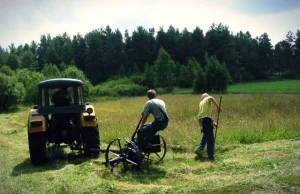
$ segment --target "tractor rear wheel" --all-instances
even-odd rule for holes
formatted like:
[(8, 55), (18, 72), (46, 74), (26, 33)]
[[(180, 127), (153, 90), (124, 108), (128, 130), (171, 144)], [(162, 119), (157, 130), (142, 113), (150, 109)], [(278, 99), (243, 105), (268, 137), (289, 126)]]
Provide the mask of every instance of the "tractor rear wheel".
[(37, 165), (43, 163), (46, 159), (46, 133), (44, 132), (37, 132), (35, 133), (28, 133), (29, 152), (30, 152), (31, 163), (34, 165)]
[(82, 129), (82, 136), (83, 140), (84, 154), (88, 157), (94, 158), (98, 158), (100, 153), (100, 136), (98, 127), (85, 127), (83, 128)]

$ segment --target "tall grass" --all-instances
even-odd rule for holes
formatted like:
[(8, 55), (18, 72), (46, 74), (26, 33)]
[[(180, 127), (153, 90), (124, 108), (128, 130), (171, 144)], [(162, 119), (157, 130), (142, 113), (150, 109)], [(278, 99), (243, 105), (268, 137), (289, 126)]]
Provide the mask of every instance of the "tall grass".
[[(253, 143), (272, 140), (300, 137), (300, 123), (296, 121), (300, 118), (300, 106), (299, 95), (269, 94), (231, 94), (229, 95), (223, 95), (222, 108), (224, 110), (220, 113), (219, 126), (217, 133), (217, 141), (220, 144), (237, 143)], [(163, 99), (166, 103), (170, 120), (169, 126), (163, 133), (169, 144), (181, 146), (189, 149), (195, 147), (199, 140), (200, 135), (197, 117), (200, 95), (163, 95), (158, 97)], [(147, 97), (135, 97), (137, 98), (124, 99), (108, 102), (102, 102), (94, 104), (101, 126), (102, 140), (108, 141), (117, 137), (130, 137), (134, 130), (140, 118), (140, 115)], [(213, 95), (219, 102), (220, 95)], [(217, 118), (216, 108), (214, 118)]]

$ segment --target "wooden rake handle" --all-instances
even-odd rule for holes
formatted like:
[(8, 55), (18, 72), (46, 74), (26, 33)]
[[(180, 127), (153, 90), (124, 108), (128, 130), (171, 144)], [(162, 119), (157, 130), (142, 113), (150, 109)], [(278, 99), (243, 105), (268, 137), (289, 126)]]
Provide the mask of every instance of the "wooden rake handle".
[(215, 132), (215, 140), (216, 142), (217, 132), (219, 121), (219, 117), (221, 109), (222, 95), (220, 98), (218, 111), (217, 120), (217, 124)]

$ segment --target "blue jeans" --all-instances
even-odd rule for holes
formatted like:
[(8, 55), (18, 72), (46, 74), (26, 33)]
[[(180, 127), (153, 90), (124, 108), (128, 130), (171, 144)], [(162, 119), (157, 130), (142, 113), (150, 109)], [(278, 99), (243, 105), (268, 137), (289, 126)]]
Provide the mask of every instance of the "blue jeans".
[(168, 125), (168, 122), (164, 121), (161, 122), (155, 121), (154, 122), (150, 124), (146, 124), (138, 131), (138, 135), (137, 139), (139, 148), (142, 149), (148, 146), (149, 142), (150, 143), (154, 136), (157, 132), (157, 131), (165, 129)]
[(207, 153), (209, 157), (213, 157), (214, 155), (215, 139), (213, 131), (214, 127), (213, 124), (213, 120), (210, 118), (206, 117), (199, 120), (199, 122), (200, 128), (203, 133), (203, 135), (198, 146), (199, 151), (204, 149), (206, 144), (207, 144)]

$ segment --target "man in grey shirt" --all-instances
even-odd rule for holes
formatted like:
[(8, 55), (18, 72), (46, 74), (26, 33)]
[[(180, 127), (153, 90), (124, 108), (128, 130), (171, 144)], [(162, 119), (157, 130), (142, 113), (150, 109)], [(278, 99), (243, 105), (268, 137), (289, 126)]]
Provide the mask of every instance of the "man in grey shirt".
[[(156, 98), (156, 94), (155, 90), (151, 89), (152, 90), (148, 90), (147, 94), (148, 100), (145, 105), (142, 113), (142, 117), (141, 124), (137, 130), (138, 136), (138, 144), (141, 149), (142, 149), (149, 144), (149, 143), (153, 138), (157, 131), (165, 129), (168, 125), (168, 119), (169, 121), (167, 114), (166, 106), (163, 100), (159, 99)], [(150, 124), (145, 124), (150, 114), (152, 114), (154, 118), (154, 121)]]

